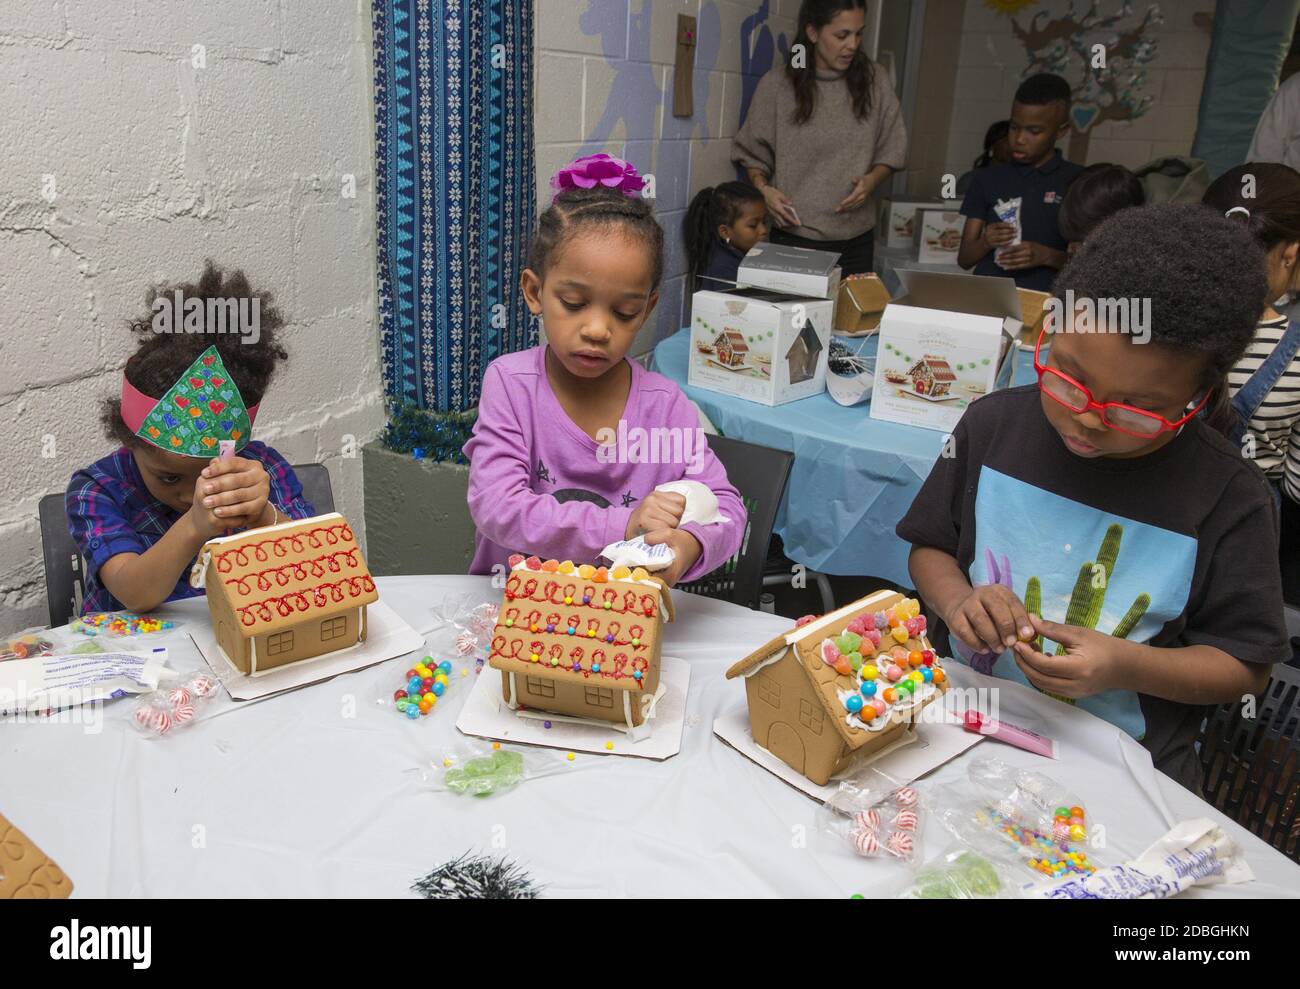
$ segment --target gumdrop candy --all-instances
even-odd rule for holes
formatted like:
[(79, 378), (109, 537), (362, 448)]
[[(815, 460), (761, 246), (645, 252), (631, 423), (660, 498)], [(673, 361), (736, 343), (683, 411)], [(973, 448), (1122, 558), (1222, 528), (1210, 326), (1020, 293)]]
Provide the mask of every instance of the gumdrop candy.
[(513, 554), (508, 557), (508, 566), (512, 569), (524, 562), (525, 558), (522, 554)]
[(535, 556), (529, 556), (524, 562), (527, 569), (535, 571), (541, 569), (541, 560)]
[(589, 564), (583, 564), (578, 567), (578, 574), (583, 579), (591, 579), (595, 572), (595, 567)]

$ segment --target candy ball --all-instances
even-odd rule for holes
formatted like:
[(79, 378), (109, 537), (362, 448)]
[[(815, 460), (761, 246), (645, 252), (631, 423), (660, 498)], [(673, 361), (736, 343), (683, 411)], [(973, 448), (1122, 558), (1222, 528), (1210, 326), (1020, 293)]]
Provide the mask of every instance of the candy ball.
[(1074, 806), (1069, 809), (1071, 816), (1084, 817), (1085, 815), (1084, 809), (1080, 806)]
[(1069, 808), (1062, 806), (1055, 808), (1054, 816), (1058, 818), (1064, 818), (1068, 819), (1070, 812)]
[(933, 678), (933, 682), (940, 684), (944, 682), (946, 678), (946, 675), (942, 669), (935, 667), (932, 672)]
[(407, 692), (403, 690), (399, 690), (394, 693), (394, 701), (400, 701), (406, 699), (408, 696)]
[(923, 682), (930, 683), (933, 678), (933, 671), (929, 668), (922, 668), (921, 673)]
[(933, 665), (935, 659), (935, 655), (932, 650), (927, 649), (922, 651), (922, 660), (924, 665), (928, 667)]
[(871, 697), (875, 695), (877, 691), (877, 684), (873, 681), (866, 681), (861, 684), (860, 690), (863, 695), (867, 697)]
[(444, 684), (440, 682), (434, 683), (431, 689), (434, 696), (442, 696), (446, 688)]
[(923, 657), (921, 652), (917, 651), (913, 651), (908, 654), (908, 664), (914, 668), (920, 667), (923, 663)]
[(863, 702), (861, 695), (855, 693), (847, 698), (845, 702), (846, 709), (851, 713), (856, 713), (862, 710)]
[(877, 717), (878, 717), (884, 714), (886, 710), (886, 704), (878, 697), (870, 699), (870, 703), (874, 710)]
[(1070, 838), (1075, 841), (1083, 841), (1086, 837), (1086, 831), (1084, 827), (1080, 825), (1072, 825), (1069, 829)]
[(452, 665), (449, 660), (444, 660), (438, 664), (437, 669), (445, 674), (450, 672), (452, 668)]
[(411, 720), (416, 720), (419, 716), (419, 709), (418, 705), (408, 705), (405, 711), (406, 716)]
[(890, 687), (885, 689), (882, 696), (885, 702), (892, 705), (897, 700), (898, 694), (895, 688)]
[(886, 673), (887, 678), (892, 682), (897, 682), (902, 676), (902, 668), (895, 664), (891, 664), (887, 670)]
[(878, 668), (872, 664), (866, 664), (861, 671), (862, 680), (869, 681), (875, 680), (879, 674)]

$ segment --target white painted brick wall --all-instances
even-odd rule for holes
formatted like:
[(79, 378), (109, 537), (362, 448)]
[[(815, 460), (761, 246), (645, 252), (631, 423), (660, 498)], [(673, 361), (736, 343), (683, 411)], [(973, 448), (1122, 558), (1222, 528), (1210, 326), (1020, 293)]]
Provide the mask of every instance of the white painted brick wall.
[[(536, 107), (537, 192), (539, 210), (550, 201), (549, 176), (579, 154), (599, 123), (620, 67), (630, 63), (664, 95), (645, 133), (629, 134), (625, 119), (617, 121), (602, 149), (632, 161), (642, 172), (654, 172), (657, 186), (657, 214), (666, 234), (666, 268), (659, 306), (633, 348), (637, 354), (684, 326), (686, 258), (679, 228), (691, 197), (701, 188), (735, 178), (730, 160), (731, 140), (739, 125), (742, 62), (739, 41), (742, 22), (760, 8), (760, 0), (536, 0)], [(674, 119), (671, 111), (677, 13), (696, 15), (700, 37), (696, 60), (695, 119)], [(783, 32), (789, 40), (794, 32), (799, 0), (769, 0), (768, 26), (774, 40)], [(608, 55), (600, 36), (583, 34), (583, 12), (593, 9), (627, 26), (623, 33), (612, 32)], [(717, 53), (710, 70), (699, 52), (712, 43), (708, 31), (717, 31)], [(648, 16), (648, 38), (641, 26)]]
[[(115, 392), (132, 340), (126, 324), (140, 315), (149, 285), (198, 277), (204, 257), (244, 269), (255, 286), (271, 290), (289, 322), (283, 338), (291, 355), (265, 401), (255, 433), (294, 462), (323, 461), (330, 469), (337, 506), (362, 528), (361, 460), (342, 457), (345, 435), (365, 443), (383, 426), (375, 299), (370, 0), (0, 0), (0, 90), (5, 96), (0, 138), (0, 366), (9, 370), (0, 381), (0, 633), (45, 621), (46, 608), (36, 507), (40, 495), (63, 491), (72, 472), (111, 451), (96, 422), (99, 400)], [(58, 195), (51, 204), (39, 195), (44, 174), (55, 175)], [(356, 176), (356, 199), (341, 197), (344, 174)], [(43, 459), (40, 437), (54, 435), (57, 455)], [(206, 68), (191, 66), (192, 46), (206, 48)]]

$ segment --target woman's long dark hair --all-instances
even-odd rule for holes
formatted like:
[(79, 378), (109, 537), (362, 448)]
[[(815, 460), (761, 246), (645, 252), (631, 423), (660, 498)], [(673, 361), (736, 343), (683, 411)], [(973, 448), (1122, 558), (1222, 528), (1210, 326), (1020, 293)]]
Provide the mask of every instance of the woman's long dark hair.
[[(808, 28), (823, 29), (840, 13), (847, 10), (866, 10), (866, 0), (803, 0), (800, 7), (796, 34), (786, 66), (786, 74), (794, 90), (796, 102), (793, 122), (798, 125), (806, 123), (814, 113), (817, 95), (817, 72), (816, 63), (811, 51), (812, 44), (808, 36)], [(844, 77), (849, 90), (855, 115), (859, 120), (866, 120), (872, 109), (871, 90), (875, 66), (865, 52), (858, 50)], [(795, 54), (801, 44), (807, 57), (802, 68), (794, 67)]]

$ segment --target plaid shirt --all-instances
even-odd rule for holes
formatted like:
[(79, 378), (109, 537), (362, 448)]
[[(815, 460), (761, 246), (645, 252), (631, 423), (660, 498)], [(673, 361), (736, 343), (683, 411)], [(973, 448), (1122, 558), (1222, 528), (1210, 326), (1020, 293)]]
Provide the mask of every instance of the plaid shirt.
[[(142, 554), (160, 539), (182, 515), (150, 495), (129, 449), (125, 447), (74, 474), (64, 497), (70, 534), (86, 562), (83, 614), (124, 609), (98, 579), (98, 570), (109, 558), (121, 553)], [(269, 476), (269, 499), (282, 513), (296, 519), (311, 517), (316, 511), (303, 497), (301, 485), (289, 464), (273, 449), (258, 441), (250, 442), (238, 455), (261, 463)], [(204, 590), (191, 588), (188, 581), (193, 561), (186, 567), (167, 601), (202, 595)]]

